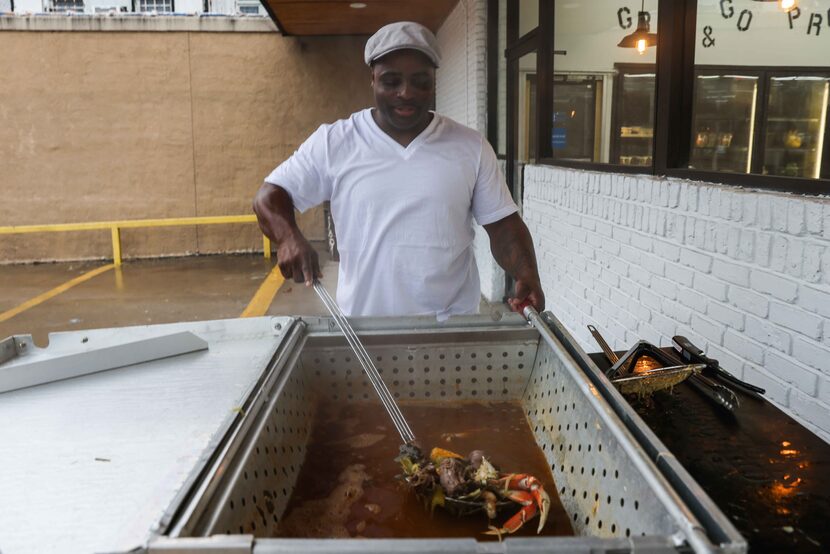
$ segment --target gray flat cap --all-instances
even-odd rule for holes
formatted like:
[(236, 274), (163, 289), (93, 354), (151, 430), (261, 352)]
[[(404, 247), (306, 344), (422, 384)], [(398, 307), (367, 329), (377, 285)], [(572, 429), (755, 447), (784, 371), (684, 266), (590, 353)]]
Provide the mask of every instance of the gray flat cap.
[(409, 49), (417, 50), (423, 53), (438, 67), (440, 63), (441, 54), (437, 39), (429, 29), (418, 23), (405, 21), (388, 24), (380, 29), (370, 37), (366, 45), (364, 54), (365, 64), (370, 65), (376, 60), (396, 50)]

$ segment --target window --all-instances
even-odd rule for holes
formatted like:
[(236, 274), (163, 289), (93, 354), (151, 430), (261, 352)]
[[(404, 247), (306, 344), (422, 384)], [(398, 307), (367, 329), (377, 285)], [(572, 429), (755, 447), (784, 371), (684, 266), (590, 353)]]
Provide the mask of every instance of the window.
[(830, 177), (830, 165), (825, 151), (828, 146), (826, 142), (828, 119), (828, 92), (830, 88), (830, 70), (823, 73), (810, 75), (803, 72), (768, 77), (766, 105), (763, 115), (763, 147), (760, 172), (764, 174), (814, 178)]
[(55, 12), (84, 12), (84, 4), (83, 0), (52, 0), (50, 11)]
[(169, 13), (174, 11), (174, 5), (173, 0), (135, 0), (135, 11), (143, 13), (150, 13), (154, 12), (159, 13)]
[(518, 59), (518, 71), (519, 77), (516, 85), (516, 97), (518, 101), (518, 112), (519, 116), (517, 122), (518, 127), (516, 156), (515, 160), (521, 164), (535, 162), (537, 149), (536, 143), (537, 139), (536, 131), (537, 77), (536, 73), (537, 63), (537, 57), (535, 53), (528, 53)]
[(540, 0), (507, 0), (504, 24), (506, 49), (504, 110), (505, 122), (505, 177), (515, 200), (521, 207), (522, 193), (523, 169), (526, 163), (535, 162), (538, 158), (538, 98), (540, 90), (538, 84), (538, 63), (540, 6)]
[[(528, 161), (617, 172), (649, 173), (746, 186), (815, 194), (830, 194), (830, 0), (796, 0), (794, 7), (785, 9), (781, 0), (490, 0), (508, 13), (504, 47), (498, 42), (499, 56), (504, 52), (507, 65), (506, 102), (497, 101), (499, 153), (505, 152), (509, 178)], [(534, 53), (538, 64), (534, 72), (520, 70), (518, 58)]]
[(552, 50), (552, 112), (550, 124), (550, 144), (542, 144), (542, 156), (558, 163), (567, 162), (612, 164), (636, 171), (650, 171), (653, 163), (653, 149), (656, 75), (655, 70), (656, 50), (657, 0), (643, 0), (623, 2), (581, 0), (552, 2), (554, 27)]
[(750, 172), (755, 138), (755, 122), (757, 111), (760, 76), (749, 71), (698, 70), (695, 75), (691, 149), (689, 167), (715, 171)]
[(489, 133), (489, 138), (498, 156), (503, 159), (506, 155), (507, 133), (506, 129), (507, 109), (506, 97), (507, 85), (507, 65), (505, 56), (507, 36), (507, 0), (490, 0), (495, 5), (496, 13), (491, 9), (487, 17), (494, 17), (496, 25), (490, 25), (490, 44), (496, 44), (495, 48), (488, 46), (490, 50), (487, 55), (492, 55), (494, 59), (490, 65), (496, 71), (490, 71), (490, 75), (497, 75), (496, 79), (490, 79), (488, 95), (494, 97), (495, 101), (488, 106), (488, 113), (495, 113), (495, 124), (490, 126)]
[(689, 168), (710, 171), (815, 179), (830, 176), (830, 164), (826, 157), (828, 96), (830, 89), (829, 29), (827, 20), (830, 3), (826, 0), (801, 0), (788, 12), (776, 1), (739, 2), (735, 0), (698, 0), (695, 47), (694, 92)]
[(261, 3), (257, 0), (239, 0), (237, 7), (239, 13), (250, 15), (256, 15), (260, 14), (260, 9)]
[(612, 153), (610, 161), (617, 164), (650, 168), (653, 164), (653, 153), (655, 106), (655, 94), (656, 74), (654, 64), (617, 64), (614, 78), (615, 82), (613, 101)]
[(608, 156), (601, 156), (603, 79), (602, 75), (554, 74), (553, 125), (551, 139), (553, 158), (583, 161), (597, 161)]
[(518, 37), (523, 36), (539, 26), (539, 0), (519, 0)]

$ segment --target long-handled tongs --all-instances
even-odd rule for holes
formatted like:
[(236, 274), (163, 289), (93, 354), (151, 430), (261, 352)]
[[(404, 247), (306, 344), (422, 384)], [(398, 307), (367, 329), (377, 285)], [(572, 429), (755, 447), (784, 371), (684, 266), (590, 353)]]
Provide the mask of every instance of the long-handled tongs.
[(336, 302), (321, 283), (316, 278), (313, 284), (314, 289), (327, 309), (338, 325), (361, 365), (390, 417), (404, 444), (410, 444), (415, 440), (415, 436), (397, 405), (392, 395), (382, 379), (374, 363)]
[(683, 336), (677, 335), (672, 338), (672, 343), (675, 350), (679, 356), (689, 363), (702, 363), (706, 364), (706, 368), (705, 373), (722, 380), (728, 384), (747, 394), (756, 398), (760, 398), (765, 393), (765, 389), (741, 380), (731, 374), (722, 368), (717, 360), (707, 357), (702, 350), (693, 344), (690, 340)]

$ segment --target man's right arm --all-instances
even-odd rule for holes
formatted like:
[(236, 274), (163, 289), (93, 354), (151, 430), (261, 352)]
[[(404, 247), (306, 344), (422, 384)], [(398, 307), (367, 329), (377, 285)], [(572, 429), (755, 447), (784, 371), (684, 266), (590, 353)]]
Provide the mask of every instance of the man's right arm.
[(308, 287), (316, 277), (322, 277), (317, 253), (300, 231), (296, 223), (292, 198), (284, 188), (266, 182), (261, 186), (254, 199), (253, 210), (257, 216), (259, 226), (263, 233), (277, 245), (277, 255), (278, 265), (284, 277), (299, 283), (305, 282)]

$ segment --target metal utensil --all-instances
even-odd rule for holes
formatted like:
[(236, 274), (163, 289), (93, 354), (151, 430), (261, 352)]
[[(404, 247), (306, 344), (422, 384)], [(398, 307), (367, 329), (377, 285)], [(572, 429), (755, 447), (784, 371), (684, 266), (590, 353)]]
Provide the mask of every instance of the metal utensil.
[(587, 327), (598, 344), (612, 365), (616, 364), (619, 360), (619, 358), (616, 354), (610, 347), (598, 330), (592, 325), (588, 325)]
[(672, 343), (679, 356), (688, 362), (703, 363), (707, 365), (707, 373), (711, 373), (713, 377), (720, 379), (749, 395), (759, 399), (765, 393), (765, 389), (751, 384), (741, 380), (736, 377), (722, 368), (717, 360), (707, 357), (702, 350), (693, 344), (690, 340), (683, 336), (677, 335), (672, 338)]
[[(618, 378), (623, 377), (627, 377), (633, 373), (640, 374), (653, 370), (666, 369), (665, 366), (661, 367), (658, 361), (651, 357), (647, 356), (641, 356), (636, 361), (630, 358), (625, 367), (619, 367), (614, 376)], [(618, 367), (619, 358), (616, 354), (610, 347), (598, 330), (592, 325), (588, 325), (587, 327), (601, 348), (613, 367)], [(651, 362), (659, 366), (643, 371), (638, 371), (637, 367), (642, 362)], [(651, 363), (642, 365), (652, 365)]]
[[(593, 325), (588, 325), (589, 330), (613, 366), (605, 373), (614, 385), (624, 394), (632, 393), (644, 395), (675, 386), (705, 368), (705, 364), (676, 364), (673, 359), (669, 359), (660, 349), (645, 341), (640, 341), (630, 348), (622, 358), (618, 357)], [(638, 373), (633, 375), (628, 369), (633, 367), (639, 358), (643, 358), (647, 356), (663, 366)]]
[(378, 395), (384, 407), (392, 420), (395, 427), (405, 444), (413, 443), (415, 436), (393, 398), (389, 390), (383, 381), (374, 363), (336, 302), (321, 283), (315, 279), (312, 286), (327, 309), (338, 325)]
[(632, 376), (618, 378), (611, 381), (621, 393), (646, 395), (660, 390), (669, 389), (687, 379), (695, 378), (695, 372), (702, 370), (704, 366), (700, 364), (694, 365), (688, 365), (657, 368)]
[(738, 397), (732, 390), (725, 386), (719, 384), (705, 376), (698, 374), (689, 379), (689, 383), (706, 397), (727, 410), (731, 412), (741, 406)]
[[(700, 373), (689, 378), (689, 384), (708, 399), (730, 412), (734, 412), (736, 408), (740, 407), (740, 402), (738, 397), (733, 390)], [(681, 363), (685, 360), (689, 359), (686, 352), (677, 352), (677, 340), (678, 336), (673, 338), (673, 345), (676, 347), (666, 354), (670, 359), (676, 360)], [(708, 363), (703, 363), (704, 370), (708, 367)], [(696, 358), (695, 361), (703, 361)]]

